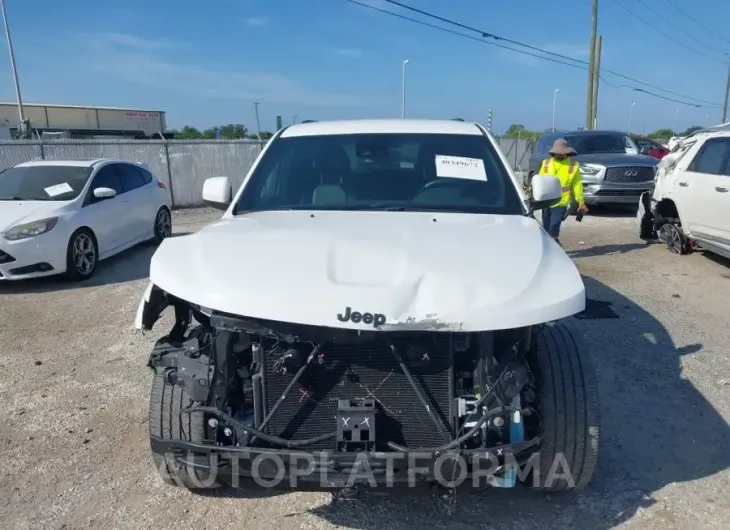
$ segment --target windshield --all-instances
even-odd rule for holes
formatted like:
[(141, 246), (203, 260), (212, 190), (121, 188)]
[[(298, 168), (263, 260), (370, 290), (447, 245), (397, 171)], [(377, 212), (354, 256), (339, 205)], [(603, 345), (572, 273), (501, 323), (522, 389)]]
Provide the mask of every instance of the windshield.
[(0, 200), (29, 200), (66, 201), (75, 199), (83, 189), (92, 171), (91, 167), (48, 165), (46, 166), (23, 166), (10, 168), (0, 172)]
[(620, 153), (626, 153), (629, 147), (636, 149), (634, 142), (625, 135), (617, 134), (589, 134), (585, 135), (571, 135), (566, 138), (569, 145), (579, 154)]
[(329, 135), (281, 138), (273, 141), (247, 183), (233, 211), (234, 215), (251, 211), (277, 209), (310, 210), (358, 210), (433, 211), (524, 215), (522, 203), (508, 172), (491, 143), (482, 135), (377, 133), (373, 134)]

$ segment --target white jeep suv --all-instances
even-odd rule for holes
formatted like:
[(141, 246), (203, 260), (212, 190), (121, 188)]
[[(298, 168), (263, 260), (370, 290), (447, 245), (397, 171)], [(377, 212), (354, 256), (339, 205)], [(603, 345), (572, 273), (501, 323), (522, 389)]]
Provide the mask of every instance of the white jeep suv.
[(415, 477), (454, 490), (441, 480), (459, 470), (457, 480), (487, 478), (496, 487), (513, 487), (518, 479), (545, 490), (581, 489), (588, 483), (596, 466), (599, 423), (598, 394), (590, 356), (580, 346), (580, 336), (559, 320), (584, 310), (586, 290), (573, 262), (536, 221), (531, 211), (552, 205), (561, 198), (560, 182), (554, 176), (536, 175), (533, 181), (529, 200), (491, 134), (475, 123), (401, 119), (296, 124), (279, 131), (265, 147), (234, 196), (228, 177), (209, 178), (202, 191), (206, 202), (226, 211), (220, 220), (194, 234), (165, 240), (151, 260), (150, 284), (139, 305), (136, 327), (150, 330), (168, 305), (175, 309), (175, 326), (156, 344), (147, 363), (154, 371), (150, 404), (149, 436), (155, 465), (166, 482), (196, 489), (236, 483), (241, 476), (263, 487), (311, 487), (335, 490), (348, 497), (364, 486), (406, 484)]

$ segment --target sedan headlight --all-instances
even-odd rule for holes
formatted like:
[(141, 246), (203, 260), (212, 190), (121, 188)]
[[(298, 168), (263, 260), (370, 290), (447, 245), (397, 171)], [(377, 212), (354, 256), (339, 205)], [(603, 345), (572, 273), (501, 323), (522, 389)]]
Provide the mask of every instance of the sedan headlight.
[(52, 217), (14, 226), (2, 234), (6, 240), (13, 241), (34, 237), (49, 231), (55, 227), (59, 217)]

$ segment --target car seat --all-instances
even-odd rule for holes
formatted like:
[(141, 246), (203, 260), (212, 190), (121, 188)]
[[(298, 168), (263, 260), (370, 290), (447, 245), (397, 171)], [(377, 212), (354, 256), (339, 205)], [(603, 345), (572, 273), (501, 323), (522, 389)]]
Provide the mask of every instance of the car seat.
[(312, 204), (339, 204), (347, 202), (349, 195), (346, 190), (345, 183), (351, 172), (351, 165), (350, 160), (344, 148), (339, 145), (327, 147), (318, 153), (316, 159), (316, 166), (319, 176), (319, 183), (312, 192), (311, 198)]

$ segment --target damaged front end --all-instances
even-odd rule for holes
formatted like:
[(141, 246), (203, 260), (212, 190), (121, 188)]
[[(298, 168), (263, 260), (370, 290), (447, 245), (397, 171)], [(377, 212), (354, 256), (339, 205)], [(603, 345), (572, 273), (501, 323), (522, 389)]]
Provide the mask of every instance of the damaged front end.
[(222, 478), (224, 482), (236, 485), (242, 477), (260, 485), (348, 491), (362, 486), (377, 487), (422, 482), (447, 486), (471, 478), (474, 486), (512, 487), (520, 470), (541, 447), (539, 419), (535, 413), (536, 384), (528, 362), (533, 328), (467, 333), (458, 332), (353, 330), (276, 322), (223, 313), (189, 304), (150, 284), (137, 312), (136, 327), (150, 331), (166, 308), (173, 306), (176, 319), (168, 335), (158, 341), (150, 357), (149, 366), (168, 388), (184, 389), (185, 402), (174, 411), (183, 426), (193, 414), (205, 433), (195, 438), (187, 434), (152, 430), (154, 419), (150, 416), (152, 451), (178, 467), (191, 467)]

